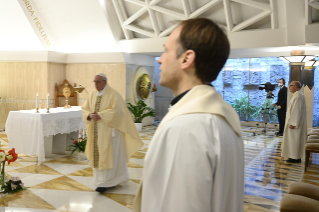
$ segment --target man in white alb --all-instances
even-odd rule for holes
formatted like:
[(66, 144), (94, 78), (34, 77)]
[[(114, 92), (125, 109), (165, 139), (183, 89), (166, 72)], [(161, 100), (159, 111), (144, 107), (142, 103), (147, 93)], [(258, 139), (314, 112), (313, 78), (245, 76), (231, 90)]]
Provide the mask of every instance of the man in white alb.
[(217, 78), (228, 57), (230, 49), (229, 42), (225, 34), (215, 23), (207, 19), (199, 18), (184, 21), (173, 31), (165, 44), (165, 51), (159, 60), (160, 68), (160, 84), (172, 90), (176, 97), (171, 103), (171, 108), (160, 124), (151, 142), (145, 159), (143, 179), (134, 203), (134, 211), (149, 212), (242, 212), (244, 197), (244, 155), (239, 118), (235, 110), (223, 100), (222, 96), (209, 84)]
[(85, 152), (89, 160), (89, 164), (93, 169), (94, 180), (97, 187), (96, 191), (101, 192), (101, 193), (106, 191), (108, 187), (112, 187), (128, 180), (127, 160), (137, 151), (143, 146), (131, 116), (120, 94), (108, 85), (106, 76), (104, 73), (100, 73), (95, 76), (94, 81), (96, 90), (90, 93), (88, 98), (82, 107), (82, 111), (83, 119), (86, 125), (88, 139)]
[(289, 103), (287, 111), (286, 121), (285, 128), (282, 145), (282, 157), (286, 157), (288, 158), (287, 162), (296, 163), (301, 163), (301, 158), (304, 158), (305, 150), (305, 144), (307, 140), (307, 111), (306, 106), (305, 97), (301, 90), (301, 86), (300, 82), (296, 81), (292, 81), (289, 86), (290, 91), (293, 95)]

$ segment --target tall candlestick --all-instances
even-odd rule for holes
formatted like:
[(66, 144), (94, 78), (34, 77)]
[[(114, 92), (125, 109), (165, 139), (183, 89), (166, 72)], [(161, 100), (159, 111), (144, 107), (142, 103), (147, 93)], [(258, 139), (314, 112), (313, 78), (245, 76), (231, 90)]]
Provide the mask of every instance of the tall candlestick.
[(37, 92), (36, 101), (36, 108), (39, 108), (39, 97)]
[(49, 97), (50, 97), (48, 92), (47, 94), (47, 108), (51, 108), (49, 106)]

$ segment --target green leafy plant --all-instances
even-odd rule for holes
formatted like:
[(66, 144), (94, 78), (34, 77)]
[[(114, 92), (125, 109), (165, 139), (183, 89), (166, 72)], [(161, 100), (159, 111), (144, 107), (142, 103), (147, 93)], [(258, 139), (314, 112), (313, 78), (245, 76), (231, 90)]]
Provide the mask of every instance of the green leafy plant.
[(131, 104), (132, 103), (128, 103), (128, 106), (127, 106), (130, 112), (132, 113), (133, 117), (135, 123), (142, 123), (142, 120), (147, 117), (155, 117), (155, 110), (152, 108), (147, 106), (143, 100), (139, 100), (136, 106)]
[(70, 139), (73, 140), (73, 144), (68, 146), (67, 149), (68, 151), (72, 151), (71, 154), (71, 155), (76, 151), (81, 152), (85, 152), (86, 145), (87, 141), (87, 138), (79, 139), (78, 140), (78, 141), (72, 138)]
[(234, 100), (235, 103), (230, 105), (236, 110), (236, 111), (240, 117), (245, 116), (247, 121), (248, 119), (248, 110), (249, 106), (248, 101), (249, 103), (248, 99), (248, 96), (243, 96), (239, 97), (240, 98)]
[[(254, 119), (258, 121), (262, 111), (263, 105), (256, 106), (250, 103), (249, 104), (249, 100), (248, 96), (242, 96), (237, 99), (234, 100), (235, 103), (230, 105), (236, 110), (236, 111), (240, 117), (245, 116), (245, 120), (249, 120), (249, 118)], [(272, 116), (272, 114), (269, 115)]]

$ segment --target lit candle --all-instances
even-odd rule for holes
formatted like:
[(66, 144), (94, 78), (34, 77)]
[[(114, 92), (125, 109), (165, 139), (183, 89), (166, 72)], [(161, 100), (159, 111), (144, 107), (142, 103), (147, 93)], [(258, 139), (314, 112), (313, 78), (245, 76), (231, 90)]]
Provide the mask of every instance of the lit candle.
[(47, 108), (49, 108), (49, 97), (50, 97), (48, 92), (47, 95)]
[(36, 99), (36, 108), (39, 108), (39, 97), (37, 92)]

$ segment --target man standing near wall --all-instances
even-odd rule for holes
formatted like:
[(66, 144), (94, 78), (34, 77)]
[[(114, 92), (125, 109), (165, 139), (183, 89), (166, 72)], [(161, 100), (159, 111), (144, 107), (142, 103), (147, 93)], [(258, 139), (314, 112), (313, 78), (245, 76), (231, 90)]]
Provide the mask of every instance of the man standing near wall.
[(287, 112), (286, 122), (283, 140), (282, 145), (282, 157), (288, 157), (287, 162), (296, 163), (300, 163), (302, 158), (304, 158), (305, 150), (305, 145), (307, 138), (307, 111), (306, 106), (305, 97), (301, 90), (301, 86), (300, 82), (296, 81), (292, 81), (289, 86), (290, 93), (293, 93), (292, 99), (290, 100)]
[(97, 187), (96, 191), (101, 193), (106, 191), (108, 187), (113, 187), (124, 181), (128, 180), (127, 160), (137, 151), (143, 146), (131, 116), (120, 94), (108, 85), (106, 76), (104, 73), (100, 73), (95, 76), (94, 81), (96, 90), (90, 93), (88, 98), (82, 108), (83, 119), (86, 125), (88, 139), (85, 152), (89, 160), (89, 164), (93, 169), (94, 180)]
[(279, 131), (275, 134), (278, 136), (283, 136), (285, 125), (286, 114), (287, 96), (287, 87), (285, 87), (285, 80), (282, 78), (281, 78), (278, 83), (279, 88), (280, 86), (280, 90), (278, 93), (278, 99), (276, 103), (272, 105), (274, 106), (273, 107), (277, 106), (277, 111), (279, 123)]
[(228, 57), (230, 49), (229, 42), (226, 35), (215, 23), (208, 19), (200, 18), (183, 21), (172, 33), (165, 44), (165, 51), (158, 61), (161, 65), (160, 84), (172, 90), (176, 97), (171, 103), (171, 108), (160, 124), (151, 142), (145, 159), (143, 179), (136, 197), (134, 207), (134, 211), (154, 212), (242, 212), (244, 195), (244, 155), (239, 118), (235, 110), (223, 100), (222, 96), (209, 84), (217, 78)]

